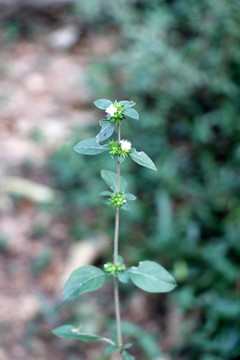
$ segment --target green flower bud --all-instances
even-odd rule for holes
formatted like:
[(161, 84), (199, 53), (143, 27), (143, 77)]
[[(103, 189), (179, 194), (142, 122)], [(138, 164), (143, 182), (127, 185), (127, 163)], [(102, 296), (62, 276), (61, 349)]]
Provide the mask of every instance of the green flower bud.
[(115, 274), (116, 272), (116, 267), (113, 263), (107, 262), (109, 263), (104, 264), (104, 271), (108, 274)]
[(126, 203), (125, 195), (123, 191), (116, 191), (112, 194), (114, 195), (110, 198), (110, 204), (112, 207), (119, 208)]
[(125, 264), (120, 264), (114, 265), (114, 264), (110, 262), (106, 262), (108, 263), (104, 264), (104, 270), (107, 274), (114, 275), (117, 273), (115, 272), (123, 272), (127, 269), (126, 268)]
[(110, 155), (114, 156), (115, 157), (121, 156), (122, 150), (120, 144), (119, 145), (118, 141), (110, 141), (108, 144), (108, 148)]
[(125, 264), (117, 264), (116, 267), (117, 272), (122, 272), (126, 271), (126, 267)]

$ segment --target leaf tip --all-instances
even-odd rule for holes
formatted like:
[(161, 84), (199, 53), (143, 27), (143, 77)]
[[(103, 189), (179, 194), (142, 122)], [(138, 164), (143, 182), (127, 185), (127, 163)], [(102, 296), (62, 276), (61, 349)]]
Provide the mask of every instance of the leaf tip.
[(73, 147), (73, 149), (76, 153), (77, 151), (76, 149), (77, 145), (76, 143)]

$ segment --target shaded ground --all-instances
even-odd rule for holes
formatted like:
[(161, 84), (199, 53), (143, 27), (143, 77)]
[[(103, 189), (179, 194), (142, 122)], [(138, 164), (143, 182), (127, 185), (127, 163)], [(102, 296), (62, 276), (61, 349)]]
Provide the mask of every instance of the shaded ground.
[[(0, 139), (1, 144), (0, 163), (0, 172), (2, 189), (8, 186), (8, 192), (1, 192), (1, 212), (0, 227), (2, 252), (1, 257), (0, 298), (1, 344), (0, 359), (50, 359), (49, 352), (60, 359), (64, 357), (61, 350), (57, 354), (57, 346), (53, 349), (46, 339), (33, 335), (35, 331), (43, 331), (36, 319), (40, 316), (42, 322), (44, 317), (42, 313), (46, 310), (46, 305), (49, 301), (50, 309), (55, 300), (60, 298), (61, 278), (66, 260), (63, 255), (66, 249), (66, 228), (60, 224), (34, 202), (28, 186), (29, 195), (16, 198), (8, 195), (18, 186), (19, 193), (22, 193), (21, 179), (27, 179), (31, 181), (35, 191), (39, 193), (38, 184), (48, 185), (48, 176), (43, 169), (43, 165), (50, 154), (79, 126), (96, 122), (96, 113), (88, 109), (89, 94), (84, 79), (87, 61), (85, 54), (81, 54), (82, 48), (71, 54), (50, 51), (41, 42), (37, 43), (22, 41), (3, 48), (0, 61), (1, 84), (0, 95), (1, 106)], [(38, 227), (47, 228), (46, 234), (40, 235)], [(46, 331), (50, 331), (52, 320), (48, 325), (46, 320)], [(36, 328), (30, 331), (31, 326)]]

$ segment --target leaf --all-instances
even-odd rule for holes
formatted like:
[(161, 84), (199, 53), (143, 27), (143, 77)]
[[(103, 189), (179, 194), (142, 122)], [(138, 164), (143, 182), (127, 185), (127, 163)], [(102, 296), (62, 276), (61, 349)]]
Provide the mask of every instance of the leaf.
[(103, 286), (105, 281), (106, 277), (105, 273), (97, 267), (90, 265), (80, 267), (72, 272), (72, 273), (67, 281), (64, 286), (64, 300), (66, 301), (71, 300), (84, 293), (93, 291), (98, 289)]
[(103, 199), (101, 202), (106, 205), (109, 205), (110, 204), (110, 200), (106, 199)]
[(123, 359), (124, 360), (133, 360), (136, 358), (134, 357), (128, 353), (128, 352), (124, 350), (122, 353)]
[(123, 264), (124, 262), (124, 260), (122, 256), (118, 255), (117, 260), (117, 261), (119, 264)]
[(125, 272), (121, 272), (117, 273), (117, 276), (120, 282), (124, 283), (128, 283), (129, 281), (129, 275), (127, 271), (123, 271)]
[(126, 200), (132, 201), (136, 200), (136, 196), (130, 193), (126, 193), (125, 196)]
[(117, 158), (117, 159), (120, 163), (121, 164), (125, 161), (126, 157), (122, 156), (118, 157)]
[[(101, 172), (101, 176), (102, 178), (113, 191), (116, 191), (117, 189), (117, 174), (111, 171), (103, 170)], [(126, 181), (124, 178), (120, 177), (120, 188), (123, 192), (124, 191), (127, 185)]]
[(116, 352), (116, 347), (118, 347), (114, 344), (115, 345), (111, 345), (106, 348), (104, 352), (105, 356), (106, 355), (112, 354), (115, 350)]
[(112, 104), (112, 101), (111, 101), (107, 99), (99, 99), (95, 101), (94, 100), (94, 105), (98, 108), (104, 110)]
[(153, 170), (157, 171), (156, 167), (152, 160), (142, 151), (140, 152), (135, 151), (137, 150), (133, 150), (130, 154), (131, 159), (140, 165)]
[(102, 196), (111, 196), (114, 194), (108, 191), (104, 191), (99, 194)]
[(123, 114), (129, 117), (134, 119), (139, 120), (139, 116), (138, 112), (134, 109), (130, 108), (127, 108), (123, 110)]
[(82, 141), (78, 143), (74, 146), (74, 149), (77, 153), (85, 155), (94, 155), (99, 154), (107, 150), (106, 149), (105, 147), (102, 147), (97, 143), (96, 138), (91, 138)]
[(101, 119), (103, 120), (99, 120), (99, 123), (102, 128), (103, 128), (107, 126), (108, 123), (109, 125), (109, 121), (106, 119)]
[(108, 121), (101, 121), (100, 124), (102, 127), (102, 129), (96, 137), (96, 138), (98, 142), (102, 142), (106, 140), (113, 134), (114, 130), (114, 124)]
[(126, 203), (122, 205), (121, 208), (122, 209), (126, 211), (130, 211), (131, 209), (129, 205), (129, 204)]
[(135, 105), (136, 105), (136, 103), (132, 101), (128, 101), (124, 100), (122, 101), (120, 101), (116, 104), (119, 106), (120, 106), (124, 105), (124, 109), (131, 107)]
[(87, 342), (91, 341), (96, 340), (104, 341), (109, 343), (113, 345), (110, 346), (113, 346), (114, 342), (110, 339), (103, 337), (95, 335), (85, 334), (87, 333), (81, 333), (80, 330), (72, 325), (64, 325), (54, 329), (52, 332), (57, 336), (63, 338), (72, 339), (70, 338), (77, 339), (78, 339), (82, 341)]
[(147, 332), (146, 332), (140, 327), (132, 323), (124, 321), (122, 321), (122, 331), (124, 335), (130, 337), (134, 337), (137, 341), (139, 345), (146, 354), (148, 359), (155, 359), (159, 358), (159, 359), (163, 357), (162, 355), (163, 355), (159, 347), (158, 341), (155, 339), (153, 335), (151, 335)]
[(147, 261), (141, 261), (138, 267), (132, 267), (128, 269), (129, 274), (130, 278), (136, 286), (145, 291), (153, 293), (157, 293), (168, 292), (172, 290), (176, 287), (176, 283), (174, 278), (160, 265), (152, 261), (145, 260)]

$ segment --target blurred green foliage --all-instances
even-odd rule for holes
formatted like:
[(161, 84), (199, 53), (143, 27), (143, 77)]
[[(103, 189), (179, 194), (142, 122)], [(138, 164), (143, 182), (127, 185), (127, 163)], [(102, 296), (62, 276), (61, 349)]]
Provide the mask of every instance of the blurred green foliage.
[[(75, 16), (96, 35), (103, 34), (115, 45), (111, 56), (94, 60), (89, 76), (95, 98), (128, 99), (136, 101), (141, 120), (137, 123), (132, 120), (126, 131), (134, 145), (146, 151), (157, 165), (158, 173), (153, 175), (148, 170), (139, 168), (129, 161), (124, 163), (123, 171), (129, 174), (130, 190), (140, 198), (129, 216), (121, 215), (124, 225), (121, 229), (122, 253), (131, 264), (146, 257), (160, 262), (169, 269), (173, 268), (180, 287), (170, 296), (184, 317), (179, 330), (180, 340), (173, 350), (174, 359), (229, 360), (240, 359), (240, 286), (239, 270), (240, 254), (240, 123), (238, 118), (240, 109), (239, 92), (240, 68), (240, 8), (238, 0), (199, 1), (189, 0), (127, 0), (111, 1), (88, 0), (76, 2)], [(50, 166), (54, 173), (56, 184), (64, 193), (64, 208), (71, 218), (73, 232), (77, 239), (90, 229), (99, 229), (111, 233), (108, 209), (99, 206), (100, 200), (97, 194), (105, 188), (99, 179), (100, 168), (112, 169), (113, 162), (105, 155), (91, 158), (76, 155), (70, 150), (75, 141), (63, 148), (52, 158)], [(87, 214), (93, 215), (90, 223), (79, 221)], [(91, 128), (91, 136), (98, 132)], [(85, 139), (83, 133), (77, 141)]]

